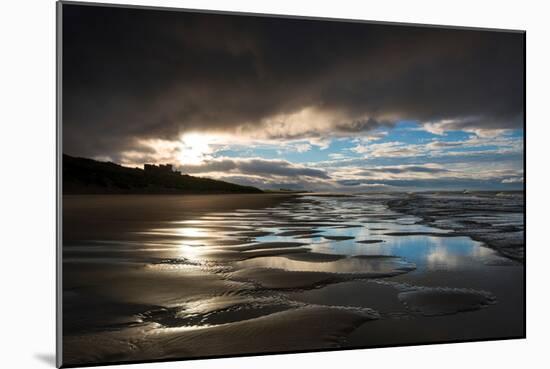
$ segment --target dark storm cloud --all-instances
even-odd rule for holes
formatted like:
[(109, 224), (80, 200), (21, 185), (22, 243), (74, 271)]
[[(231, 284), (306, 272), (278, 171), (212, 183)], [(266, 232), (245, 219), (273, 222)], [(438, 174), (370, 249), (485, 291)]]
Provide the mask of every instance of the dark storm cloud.
[(464, 142), (460, 141), (433, 141), (428, 144), (429, 147), (432, 148), (440, 149), (447, 148), (460, 147), (464, 145)]
[(393, 174), (414, 173), (425, 173), (432, 174), (449, 172), (450, 171), (444, 168), (423, 166), (415, 165), (409, 166), (395, 166), (391, 167), (389, 166), (385, 167), (373, 168), (369, 168), (365, 170), (360, 173), (362, 175), (367, 175), (377, 173), (389, 173)]
[(266, 180), (262, 178), (251, 176), (244, 176), (234, 175), (223, 177), (223, 180), (242, 185), (256, 187), (264, 189), (273, 189), (280, 190), (278, 189), (295, 190), (302, 190), (307, 189), (310, 184), (309, 182), (292, 181), (292, 179), (289, 179), (283, 182), (277, 181), (281, 178), (277, 178), (273, 180)]
[(349, 187), (355, 187), (363, 185), (384, 185), (394, 189), (431, 189), (462, 190), (466, 188), (471, 189), (486, 189), (501, 190), (522, 189), (522, 182), (507, 182), (482, 179), (478, 180), (474, 179), (456, 178), (438, 178), (428, 180), (424, 179), (420, 180), (407, 179), (369, 180), (344, 180), (338, 181), (338, 184)]
[(330, 179), (327, 173), (323, 170), (305, 167), (294, 164), (284, 160), (270, 160), (258, 158), (248, 158), (244, 159), (236, 158), (218, 158), (207, 160), (203, 163), (196, 165), (183, 165), (178, 168), (185, 173), (191, 174), (217, 172), (226, 173), (235, 173), (269, 177), (273, 176), (278, 177), (278, 176), (290, 178), (295, 177), (309, 177), (323, 179)]
[[(219, 15), (72, 5), (63, 5), (63, 113), (64, 151), (84, 156), (113, 155), (132, 146), (135, 139), (154, 138), (175, 139), (180, 133), (192, 130), (253, 132), (265, 130), (267, 137), (323, 136), (323, 132), (312, 122), (285, 122), (285, 116), (309, 108), (328, 118), (330, 132), (354, 133), (391, 125), (399, 119), (417, 120), (423, 123), (445, 122), (447, 128), (476, 129), (521, 128), (523, 112), (523, 35), (515, 33), (472, 31), (271, 18)], [(265, 125), (282, 123), (282, 129), (272, 131)], [(292, 125), (311, 125), (311, 129), (294, 130)]]

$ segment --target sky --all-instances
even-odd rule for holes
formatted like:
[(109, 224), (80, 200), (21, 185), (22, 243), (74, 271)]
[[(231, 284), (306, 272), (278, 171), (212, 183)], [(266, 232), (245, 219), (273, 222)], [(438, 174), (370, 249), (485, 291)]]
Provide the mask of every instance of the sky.
[(358, 192), (375, 191), (458, 190), (514, 190), (524, 188), (524, 35), (520, 33), (254, 16), (243, 16), (64, 4), (63, 9), (63, 111), (63, 153), (135, 167), (148, 163), (170, 163), (184, 173), (270, 189)]

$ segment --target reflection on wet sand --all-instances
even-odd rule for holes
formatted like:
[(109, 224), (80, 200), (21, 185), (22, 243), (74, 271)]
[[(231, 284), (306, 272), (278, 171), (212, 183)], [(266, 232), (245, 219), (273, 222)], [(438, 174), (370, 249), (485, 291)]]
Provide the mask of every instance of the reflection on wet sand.
[[(416, 336), (420, 342), (448, 340), (462, 327), (476, 324), (470, 338), (518, 336), (523, 332), (522, 313), (523, 265), (505, 257), (466, 236), (421, 224), (422, 219), (390, 210), (385, 203), (398, 195), (373, 195), (329, 197), (280, 195), (234, 195), (233, 196), (130, 196), (64, 196), (64, 352), (66, 364), (283, 351), (303, 350), (336, 347), (395, 344), (395, 336), (386, 332), (396, 327), (409, 327), (403, 343)], [(486, 310), (510, 322), (506, 329), (481, 318)], [(445, 333), (436, 327), (446, 322), (450, 323)]]
[(249, 259), (234, 263), (237, 269), (260, 268), (282, 269), (286, 271), (302, 271), (346, 274), (350, 273), (359, 274), (392, 274), (399, 271), (409, 271), (415, 268), (413, 264), (408, 263), (399, 257), (383, 256), (374, 255), (369, 257), (353, 256), (333, 261), (328, 260), (321, 263), (314, 263), (307, 260), (294, 260), (279, 256), (275, 257), (265, 257)]

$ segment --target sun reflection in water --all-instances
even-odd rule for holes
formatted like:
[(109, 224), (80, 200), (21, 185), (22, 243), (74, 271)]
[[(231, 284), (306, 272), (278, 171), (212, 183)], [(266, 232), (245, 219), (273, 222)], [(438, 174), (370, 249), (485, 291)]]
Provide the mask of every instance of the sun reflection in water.
[(179, 257), (184, 258), (193, 262), (200, 261), (202, 256), (203, 252), (200, 248), (200, 247), (187, 244), (183, 243), (181, 243), (179, 247), (178, 253)]
[(174, 232), (185, 237), (194, 238), (209, 238), (210, 236), (209, 230), (203, 228), (195, 227), (185, 227), (183, 228), (178, 228), (174, 230)]

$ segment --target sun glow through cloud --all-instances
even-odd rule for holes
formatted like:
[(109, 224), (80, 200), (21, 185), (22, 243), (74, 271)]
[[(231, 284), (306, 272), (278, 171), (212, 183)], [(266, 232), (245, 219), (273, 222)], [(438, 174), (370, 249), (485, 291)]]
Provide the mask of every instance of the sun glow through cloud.
[(299, 139), (285, 139), (269, 140), (256, 137), (253, 132), (243, 132), (193, 131), (176, 136), (172, 139), (138, 139), (134, 148), (123, 152), (120, 158), (113, 159), (129, 167), (142, 167), (145, 163), (160, 164), (173, 164), (176, 171), (186, 174), (211, 178), (266, 189), (286, 188), (325, 191), (401, 190), (423, 186), (440, 189), (454, 185), (460, 188), (521, 188), (523, 181), (521, 158), (523, 150), (523, 131), (505, 132), (490, 138), (463, 131), (449, 131), (443, 136), (437, 136), (425, 130), (420, 122), (403, 122), (394, 127), (379, 131), (335, 137), (310, 137)]
[(213, 145), (218, 141), (216, 136), (200, 133), (188, 133), (181, 136), (181, 146), (179, 152), (179, 162), (183, 165), (198, 165), (202, 163), (207, 159), (211, 157), (211, 155), (214, 151)]

